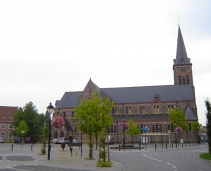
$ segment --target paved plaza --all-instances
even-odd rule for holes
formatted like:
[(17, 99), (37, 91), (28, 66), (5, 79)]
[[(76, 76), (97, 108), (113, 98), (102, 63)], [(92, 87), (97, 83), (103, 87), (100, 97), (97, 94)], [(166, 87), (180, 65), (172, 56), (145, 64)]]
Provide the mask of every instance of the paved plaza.
[[(113, 164), (112, 167), (104, 168), (96, 167), (96, 163), (98, 159), (98, 150), (94, 149), (94, 160), (88, 160), (88, 145), (83, 145), (81, 154), (81, 149), (77, 146), (73, 146), (72, 157), (68, 145), (62, 152), (60, 144), (52, 144), (50, 156), (50, 160), (47, 160), (47, 155), (40, 155), (41, 144), (34, 144), (36, 145), (28, 144), (20, 145), (22, 144), (15, 144), (5, 143), (0, 145), (0, 171), (27, 171), (31, 170), (36, 171), (98, 171), (96, 170), (105, 171), (119, 171), (128, 170), (128, 166), (131, 170), (132, 166), (135, 170), (139, 168), (138, 163), (140, 162), (132, 163), (131, 157), (137, 156), (139, 158), (135, 158), (139, 161), (144, 161), (147, 156), (150, 160), (154, 160), (153, 156), (158, 157), (162, 157), (166, 156), (177, 157), (186, 155), (190, 156), (199, 154), (201, 149), (204, 148), (203, 145), (197, 146), (190, 145), (192, 146), (181, 146), (181, 145), (176, 148), (170, 148), (168, 145), (168, 149), (162, 148), (159, 144), (155, 150), (155, 145), (147, 145), (147, 150), (142, 148), (128, 149), (123, 150), (122, 148), (119, 152), (118, 148), (109, 149), (110, 153), (111, 160)], [(113, 145), (113, 147), (118, 147), (117, 145)], [(129, 159), (125, 156), (131, 156)]]

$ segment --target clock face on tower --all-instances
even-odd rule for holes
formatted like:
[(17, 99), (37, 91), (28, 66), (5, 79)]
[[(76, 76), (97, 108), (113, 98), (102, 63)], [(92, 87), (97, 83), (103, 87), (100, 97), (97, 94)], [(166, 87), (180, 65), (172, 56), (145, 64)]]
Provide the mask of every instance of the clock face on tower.
[(181, 71), (182, 76), (183, 74), (184, 76), (186, 72), (183, 68)]

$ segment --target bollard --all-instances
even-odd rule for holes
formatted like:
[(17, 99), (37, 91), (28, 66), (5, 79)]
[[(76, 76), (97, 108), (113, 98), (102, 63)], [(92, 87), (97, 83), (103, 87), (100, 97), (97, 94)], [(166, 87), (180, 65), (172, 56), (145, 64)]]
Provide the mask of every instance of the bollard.
[(13, 151), (13, 143), (11, 146), (11, 151)]
[(78, 163), (78, 154), (76, 152), (76, 163)]
[(176, 149), (177, 147), (177, 142), (175, 145)]
[(72, 161), (72, 153), (70, 153), (70, 161)]
[(119, 152), (121, 147), (119, 143)]
[(183, 147), (183, 142), (182, 144), (182, 149)]
[(167, 142), (166, 144), (166, 150), (167, 148)]
[(173, 142), (172, 144), (172, 150), (173, 148)]
[(156, 151), (156, 146), (157, 146), (155, 143), (155, 149)]
[(33, 145), (31, 145), (31, 151), (33, 151)]

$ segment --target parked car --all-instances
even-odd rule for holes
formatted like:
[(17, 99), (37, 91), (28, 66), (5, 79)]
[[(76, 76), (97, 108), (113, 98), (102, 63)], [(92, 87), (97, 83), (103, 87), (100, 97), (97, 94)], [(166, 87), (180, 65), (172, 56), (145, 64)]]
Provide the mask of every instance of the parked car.
[(79, 142), (75, 139), (73, 139), (72, 142), (72, 144), (75, 144)]
[(24, 143), (32, 143), (33, 142), (32, 138), (28, 137), (26, 137), (24, 141), (26, 142)]
[(0, 138), (0, 143), (4, 143), (4, 139), (2, 138)]
[(66, 138), (62, 137), (61, 137), (59, 138), (58, 139), (58, 144), (63, 144), (61, 143), (69, 144), (70, 140)]
[(21, 142), (21, 138), (19, 137), (15, 137), (14, 139), (14, 143), (20, 143)]
[(54, 139), (51, 141), (55, 144), (58, 144), (58, 139)]

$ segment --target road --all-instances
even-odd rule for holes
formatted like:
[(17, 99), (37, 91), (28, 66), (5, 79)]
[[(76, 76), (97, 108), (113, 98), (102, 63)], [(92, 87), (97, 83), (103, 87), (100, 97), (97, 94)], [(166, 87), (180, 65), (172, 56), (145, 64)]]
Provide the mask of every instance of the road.
[(126, 171), (154, 171), (152, 170), (159, 171), (210, 171), (211, 169), (211, 162), (207, 162), (203, 160), (201, 160), (198, 156), (202, 153), (207, 152), (208, 149), (207, 146), (194, 146), (196, 147), (181, 148), (181, 147), (177, 149), (171, 149), (165, 150), (167, 149), (161, 149), (155, 150), (152, 148), (149, 150), (140, 151), (134, 150), (127, 150), (115, 151), (111, 152), (111, 159), (123, 163), (125, 167), (123, 170)]
[[(11, 144), (5, 144), (0, 144), (0, 171), (13, 171), (17, 170), (22, 171), (30, 170), (37, 171), (78, 171), (98, 171), (96, 170), (105, 171), (211, 171), (211, 162), (209, 162), (202, 160), (197, 156), (202, 153), (207, 152), (208, 148), (207, 145), (194, 146), (188, 147), (180, 147), (172, 149), (161, 149), (159, 146), (156, 151), (153, 146), (148, 146), (147, 150), (132, 149), (128, 149), (119, 151), (118, 149), (110, 149), (110, 158), (113, 163), (113, 168), (100, 168), (100, 169), (96, 167), (96, 162), (98, 158), (98, 150), (94, 150), (94, 156), (95, 160), (84, 160), (88, 155), (88, 146), (83, 144), (83, 155), (81, 158), (81, 151), (78, 147), (74, 147), (73, 153), (73, 157), (70, 161), (70, 152), (67, 146), (65, 149), (65, 153), (63, 154), (60, 153), (60, 144), (53, 145), (51, 152), (51, 160), (47, 162), (47, 155), (38, 155), (42, 144), (37, 144), (33, 146), (33, 150), (31, 149), (32, 145), (28, 144), (23, 146), (19, 144), (14, 144), (14, 148), (12, 152), (11, 148)], [(76, 163), (76, 153), (78, 156), (78, 160)]]

